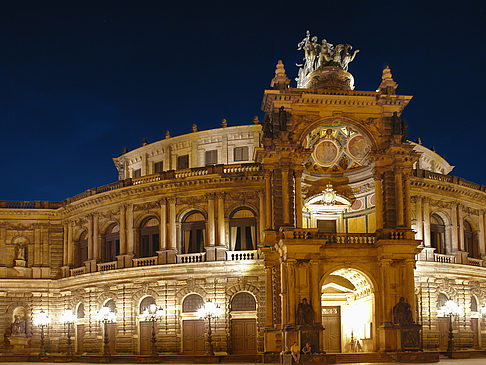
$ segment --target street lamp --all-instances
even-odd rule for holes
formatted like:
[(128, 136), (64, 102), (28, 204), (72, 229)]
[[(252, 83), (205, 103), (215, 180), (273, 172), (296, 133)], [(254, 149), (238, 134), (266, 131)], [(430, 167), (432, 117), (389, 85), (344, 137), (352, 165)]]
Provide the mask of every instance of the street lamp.
[(41, 358), (46, 357), (45, 345), (44, 336), (44, 327), (48, 326), (50, 322), (50, 318), (49, 318), (48, 314), (41, 310), (39, 314), (34, 318), (34, 325), (40, 327), (41, 331), (41, 344), (40, 342), (41, 347), (39, 355)]
[(111, 311), (109, 307), (103, 307), (95, 314), (95, 319), (100, 322), (103, 323), (104, 327), (104, 355), (108, 357), (112, 355), (110, 353), (109, 342), (108, 331), (107, 327), (108, 323), (115, 323), (116, 321), (116, 317), (115, 313)]
[(452, 300), (447, 300), (443, 306), (440, 309), (444, 315), (449, 317), (449, 336), (447, 351), (450, 354), (452, 354), (454, 346), (453, 341), (453, 332), (452, 317), (459, 314), (460, 313), (460, 309), (458, 305)]
[(65, 309), (63, 313), (60, 318), (61, 322), (66, 325), (67, 325), (67, 356), (70, 357), (72, 356), (72, 350), (71, 331), (71, 326), (76, 322), (77, 318), (76, 313), (75, 315), (71, 309)]
[(208, 355), (214, 355), (212, 340), (212, 336), (211, 321), (213, 318), (213, 320), (220, 316), (222, 312), (221, 308), (212, 301), (208, 300), (198, 309), (197, 314), (199, 318), (208, 320)]
[(163, 309), (155, 304), (150, 304), (140, 315), (140, 319), (143, 321), (150, 321), (152, 329), (151, 346), (151, 352), (154, 357), (157, 352), (156, 343), (155, 322), (161, 318), (163, 313)]

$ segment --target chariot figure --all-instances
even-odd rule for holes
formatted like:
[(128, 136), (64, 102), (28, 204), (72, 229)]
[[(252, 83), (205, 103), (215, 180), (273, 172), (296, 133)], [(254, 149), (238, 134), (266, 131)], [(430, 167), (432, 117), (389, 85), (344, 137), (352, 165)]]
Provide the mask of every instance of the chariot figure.
[(348, 66), (350, 62), (352, 62), (359, 51), (360, 50), (355, 50), (352, 55), (350, 52), (352, 48), (352, 46), (348, 44), (347, 43), (344, 47), (343, 56), (342, 54), (341, 64), (342, 68), (346, 71), (348, 71)]

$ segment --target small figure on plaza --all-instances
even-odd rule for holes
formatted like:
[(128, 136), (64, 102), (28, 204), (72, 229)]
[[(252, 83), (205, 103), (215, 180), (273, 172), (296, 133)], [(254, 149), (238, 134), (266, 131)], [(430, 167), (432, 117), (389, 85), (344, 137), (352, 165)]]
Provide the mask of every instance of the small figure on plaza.
[(313, 325), (314, 323), (314, 311), (311, 304), (307, 302), (307, 298), (303, 298), (302, 302), (298, 304), (296, 319), (296, 324), (299, 325)]
[(294, 341), (294, 342), (290, 349), (291, 355), (295, 363), (299, 363), (300, 361), (300, 347), (296, 341)]

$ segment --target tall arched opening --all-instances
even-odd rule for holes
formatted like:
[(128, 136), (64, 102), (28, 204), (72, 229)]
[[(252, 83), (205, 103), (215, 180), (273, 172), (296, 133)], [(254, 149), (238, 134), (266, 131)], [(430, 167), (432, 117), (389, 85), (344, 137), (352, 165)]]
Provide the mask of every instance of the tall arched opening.
[(376, 350), (375, 309), (375, 295), (373, 285), (369, 278), (362, 272), (356, 269), (346, 268), (336, 270), (324, 278), (321, 289), (321, 305), (322, 323), (324, 328), (323, 335), (323, 348), (328, 353), (351, 352), (371, 352)]

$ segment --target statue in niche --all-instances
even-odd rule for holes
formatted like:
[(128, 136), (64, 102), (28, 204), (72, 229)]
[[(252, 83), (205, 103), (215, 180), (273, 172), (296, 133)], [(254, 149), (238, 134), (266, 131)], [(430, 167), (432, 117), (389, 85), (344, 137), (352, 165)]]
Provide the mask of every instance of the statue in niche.
[(308, 303), (306, 298), (303, 298), (302, 302), (298, 304), (296, 319), (296, 324), (299, 325), (313, 325), (314, 323), (314, 311), (312, 307), (311, 303)]
[(263, 124), (263, 137), (266, 138), (272, 138), (273, 136), (273, 125), (271, 117), (267, 114), (264, 119)]
[(408, 304), (408, 303), (404, 297), (400, 297), (399, 301), (393, 308), (393, 318), (394, 324), (399, 324), (397, 325), (404, 326), (409, 325), (414, 323), (410, 304)]
[(281, 108), (280, 106), (278, 118), (279, 118), (279, 127), (280, 131), (286, 131), (287, 129), (287, 120), (288, 118), (287, 113), (284, 108), (283, 105)]
[(25, 335), (26, 333), (26, 319), (19, 314), (15, 314), (17, 315), (14, 315), (14, 320), (12, 324), (12, 329), (11, 331), (13, 335)]
[(25, 248), (23, 244), (18, 244), (16, 247), (15, 259), (18, 260), (25, 260)]
[(407, 133), (407, 126), (406, 122), (397, 115), (397, 112), (394, 112), (392, 118), (391, 116), (392, 132), (395, 135), (400, 135), (402, 136), (401, 141), (404, 142), (406, 141)]

